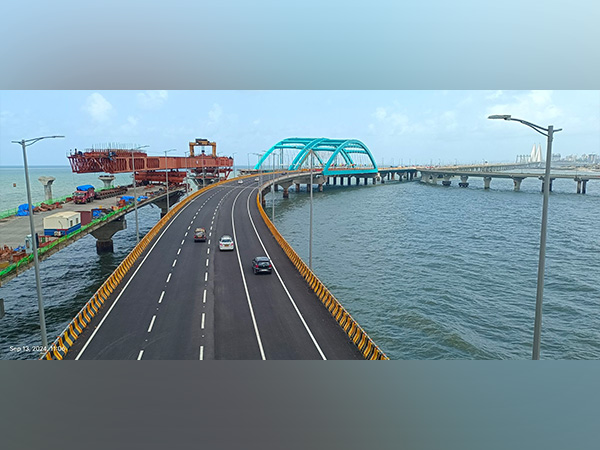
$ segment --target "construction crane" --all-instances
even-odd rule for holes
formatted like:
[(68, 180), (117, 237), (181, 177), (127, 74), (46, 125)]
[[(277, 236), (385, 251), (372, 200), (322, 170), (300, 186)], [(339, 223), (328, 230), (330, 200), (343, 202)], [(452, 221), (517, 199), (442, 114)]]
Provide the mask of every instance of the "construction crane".
[[(194, 142), (189, 142), (189, 146), (190, 156), (193, 157), (194, 155), (194, 147), (199, 146), (203, 147), (206, 146), (211, 146), (212, 148), (212, 156), (216, 158), (216, 142), (210, 142), (209, 140), (200, 138), (196, 138)], [(204, 154), (204, 149), (202, 151)]]

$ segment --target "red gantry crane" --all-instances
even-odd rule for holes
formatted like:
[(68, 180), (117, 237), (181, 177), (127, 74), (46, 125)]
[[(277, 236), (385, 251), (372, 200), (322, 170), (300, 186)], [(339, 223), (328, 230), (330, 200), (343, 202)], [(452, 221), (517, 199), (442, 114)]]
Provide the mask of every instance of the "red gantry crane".
[[(190, 155), (186, 157), (166, 156), (149, 156), (146, 152), (134, 149), (118, 148), (88, 149), (84, 151), (74, 151), (68, 156), (73, 172), (78, 173), (89, 173), (100, 172), (112, 174), (134, 172), (135, 180), (140, 184), (159, 183), (166, 183), (166, 171), (169, 171), (168, 175), (169, 183), (178, 184), (182, 183), (186, 177), (186, 172), (191, 170), (191, 176), (202, 185), (228, 178), (233, 166), (233, 158), (216, 156), (216, 142), (211, 142), (206, 139), (197, 139), (189, 144)], [(207, 155), (203, 147), (200, 154), (196, 155), (193, 148), (198, 147), (212, 146), (212, 154)]]

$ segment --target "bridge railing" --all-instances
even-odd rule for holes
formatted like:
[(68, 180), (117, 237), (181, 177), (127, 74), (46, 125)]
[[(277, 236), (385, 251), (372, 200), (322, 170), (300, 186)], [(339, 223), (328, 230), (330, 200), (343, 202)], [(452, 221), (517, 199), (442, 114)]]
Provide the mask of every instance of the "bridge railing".
[(257, 196), (257, 206), (264, 221), (278, 243), (323, 304), (361, 352), (365, 359), (374, 360), (388, 360), (389, 358), (379, 348), (335, 297), (304, 262), (287, 241), (286, 241), (273, 224), (263, 209), (258, 194)]

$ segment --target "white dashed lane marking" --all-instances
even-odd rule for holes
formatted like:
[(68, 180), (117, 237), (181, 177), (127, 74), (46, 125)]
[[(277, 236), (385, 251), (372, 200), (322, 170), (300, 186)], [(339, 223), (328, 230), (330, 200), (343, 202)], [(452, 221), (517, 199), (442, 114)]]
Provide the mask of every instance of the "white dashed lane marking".
[(142, 358), (143, 352), (144, 354), (144, 350), (141, 350), (138, 355), (137, 360), (141, 360)]
[(152, 329), (156, 318), (156, 315), (154, 315), (152, 319), (148, 329), (148, 333), (151, 332)]
[(165, 292), (166, 291), (162, 291), (161, 295), (159, 299), (158, 303), (161, 303), (163, 299)]

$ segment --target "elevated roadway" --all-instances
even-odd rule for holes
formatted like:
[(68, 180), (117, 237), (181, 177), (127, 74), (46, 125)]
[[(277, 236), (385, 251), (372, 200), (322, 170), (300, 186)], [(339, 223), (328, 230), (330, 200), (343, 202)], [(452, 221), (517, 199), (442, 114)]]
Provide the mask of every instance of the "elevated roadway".
[[(330, 314), (275, 240), (262, 219), (256, 203), (258, 184), (251, 177), (240, 184), (235, 180), (207, 190), (185, 205), (146, 248), (114, 292), (66, 353), (65, 359), (204, 359), (363, 359), (361, 352)], [(252, 258), (264, 254), (271, 258), (274, 269), (272, 274), (254, 275), (251, 266)], [(232, 252), (219, 252), (218, 239), (225, 234), (232, 235), (236, 249)], [(196, 227), (206, 228), (207, 242), (194, 242), (193, 232)]]

